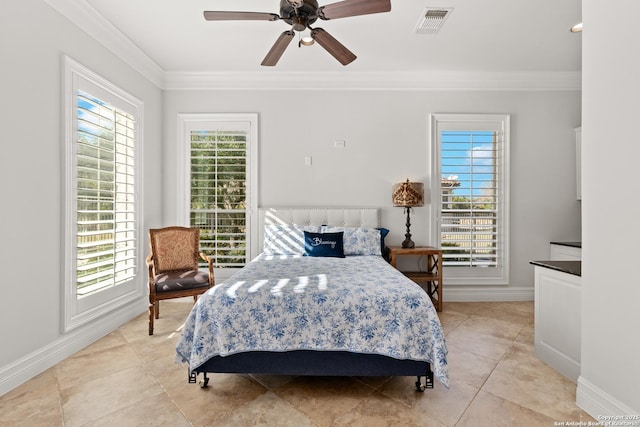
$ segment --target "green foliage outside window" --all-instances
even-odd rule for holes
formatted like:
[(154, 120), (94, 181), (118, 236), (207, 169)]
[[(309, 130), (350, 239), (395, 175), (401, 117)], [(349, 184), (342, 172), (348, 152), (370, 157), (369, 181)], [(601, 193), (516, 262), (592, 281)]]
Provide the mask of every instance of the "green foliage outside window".
[(243, 266), (247, 259), (246, 231), (246, 201), (247, 197), (246, 178), (247, 163), (246, 158), (246, 134), (241, 132), (207, 131), (195, 132), (191, 133), (191, 181), (190, 218), (191, 226), (201, 228), (201, 250), (208, 255), (213, 255), (218, 268)]

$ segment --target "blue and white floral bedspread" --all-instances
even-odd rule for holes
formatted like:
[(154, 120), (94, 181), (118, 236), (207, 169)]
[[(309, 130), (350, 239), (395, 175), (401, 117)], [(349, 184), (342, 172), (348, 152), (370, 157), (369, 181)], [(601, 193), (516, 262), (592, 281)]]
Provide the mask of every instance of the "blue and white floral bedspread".
[(331, 350), (385, 355), (398, 359), (407, 359), (430, 362), (435, 376), (443, 385), (448, 386), (447, 349), (441, 324), (429, 297), (421, 288), (392, 267), (381, 256), (352, 256), (344, 258), (261, 255), (231, 278), (213, 287), (199, 299), (187, 319), (176, 347), (176, 362), (188, 362), (192, 371), (212, 357), (250, 351)]

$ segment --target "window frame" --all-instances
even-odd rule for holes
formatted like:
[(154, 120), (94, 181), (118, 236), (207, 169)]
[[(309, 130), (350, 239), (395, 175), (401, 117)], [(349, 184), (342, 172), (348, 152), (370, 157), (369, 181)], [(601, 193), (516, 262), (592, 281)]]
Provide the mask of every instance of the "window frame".
[[(145, 271), (141, 248), (143, 238), (140, 219), (142, 217), (141, 179), (143, 175), (142, 160), (144, 106), (143, 102), (71, 58), (64, 56), (64, 132), (63, 136), (64, 154), (64, 211), (63, 290), (62, 330), (66, 333), (114, 311), (143, 297), (145, 288), (142, 275)], [(82, 297), (77, 293), (77, 191), (78, 187), (77, 158), (77, 134), (78, 124), (77, 107), (79, 88), (95, 97), (133, 115), (136, 121), (135, 132), (134, 196), (135, 210), (134, 218), (135, 228), (135, 273), (126, 282), (112, 286)]]
[(498, 232), (501, 237), (498, 249), (498, 267), (444, 267), (443, 272), (446, 277), (447, 286), (452, 285), (509, 285), (509, 279), (509, 180), (510, 114), (464, 114), (460, 113), (444, 114), (429, 114), (430, 131), (431, 175), (433, 179), (431, 183), (431, 214), (433, 219), (431, 229), (432, 236), (437, 245), (441, 246), (442, 201), (441, 194), (441, 132), (448, 130), (461, 130), (465, 128), (473, 131), (494, 130), (502, 133), (501, 145), (498, 149), (497, 158), (501, 168), (499, 174), (497, 217), (498, 217)]
[[(210, 127), (214, 124), (241, 122), (249, 124), (248, 140), (246, 150), (246, 218), (247, 222), (246, 246), (247, 262), (258, 255), (258, 221), (257, 217), (258, 205), (258, 113), (179, 113), (177, 130), (178, 134), (179, 148), (177, 154), (178, 159), (177, 182), (178, 199), (177, 208), (177, 218), (179, 223), (186, 227), (190, 227), (191, 151), (190, 131), (200, 126)], [(216, 281), (225, 280), (241, 268), (218, 268), (214, 267)]]

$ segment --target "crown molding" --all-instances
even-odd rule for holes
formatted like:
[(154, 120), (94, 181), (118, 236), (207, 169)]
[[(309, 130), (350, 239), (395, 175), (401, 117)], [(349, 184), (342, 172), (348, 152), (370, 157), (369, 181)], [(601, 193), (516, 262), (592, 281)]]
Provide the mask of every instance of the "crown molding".
[(92, 37), (157, 86), (161, 88), (164, 70), (128, 38), (85, 1), (71, 0), (45, 0), (43, 1), (56, 10), (85, 32)]
[(226, 71), (222, 72), (166, 72), (144, 52), (84, 0), (43, 0), (103, 45), (162, 90), (369, 90), (464, 90), (547, 91), (551, 90), (566, 91), (581, 91), (581, 72), (545, 71), (519, 72), (431, 71), (378, 71), (364, 72), (347, 69), (337, 72), (290, 72), (274, 70), (263, 70), (251, 72)]
[(560, 90), (581, 91), (581, 72), (481, 72), (407, 71), (365, 72), (278, 72), (266, 71), (264, 72), (165, 72), (162, 88), (168, 90), (292, 90), (300, 89), (311, 90), (328, 90), (332, 89), (347, 90), (514, 90), (537, 91)]

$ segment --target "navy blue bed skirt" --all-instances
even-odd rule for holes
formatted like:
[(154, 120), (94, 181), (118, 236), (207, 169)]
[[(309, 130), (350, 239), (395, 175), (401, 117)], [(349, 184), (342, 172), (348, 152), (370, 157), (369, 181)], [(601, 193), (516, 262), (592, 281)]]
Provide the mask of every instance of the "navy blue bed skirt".
[(400, 360), (376, 354), (360, 354), (341, 351), (321, 351), (302, 350), (286, 352), (254, 352), (240, 353), (224, 357), (216, 355), (193, 372), (200, 373), (235, 373), (289, 375), (327, 376), (426, 376), (431, 379), (433, 375), (429, 363), (424, 361)]

